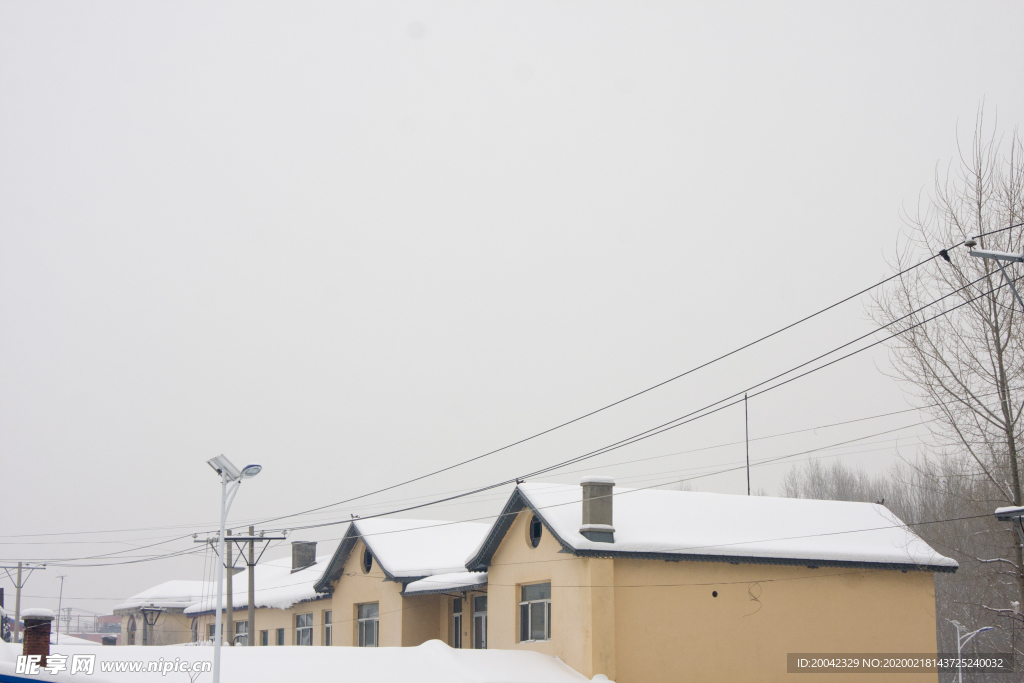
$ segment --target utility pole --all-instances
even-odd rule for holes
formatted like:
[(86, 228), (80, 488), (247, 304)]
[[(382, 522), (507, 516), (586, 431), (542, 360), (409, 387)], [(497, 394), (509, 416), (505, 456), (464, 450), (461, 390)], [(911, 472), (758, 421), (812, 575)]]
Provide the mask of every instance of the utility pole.
[[(59, 645), (60, 619), (62, 599), (63, 585), (66, 575), (57, 575), (61, 582), (57, 615), (57, 625), (56, 644)], [(70, 609), (69, 607), (67, 627), (69, 631), (70, 623)]]
[(749, 427), (748, 408), (747, 395), (745, 392), (744, 397), (745, 431), (746, 455), (747, 492), (749, 497), (751, 494), (750, 466), (749, 449)]
[[(14, 584), (16, 589), (15, 612), (15, 617), (13, 629), (13, 639), (15, 644), (19, 643), (20, 627), (21, 603), (21, 590), (34, 570), (45, 570), (45, 564), (35, 565), (19, 561), (16, 565), (0, 565), (5, 571)], [(11, 577), (10, 570), (16, 568), (16, 578)], [(23, 579), (23, 570), (28, 572)]]
[(254, 574), (255, 564), (254, 541), (252, 540), (255, 531), (253, 525), (248, 528), (249, 541), (247, 566), (248, 584), (248, 591), (247, 640), (247, 646), (254, 646), (256, 642), (255, 617), (255, 579)]
[[(226, 545), (226, 554), (224, 565), (227, 572), (229, 590), (227, 595), (231, 595), (234, 556), (231, 550), (231, 545), (235, 546), (238, 551), (238, 557), (243, 559), (246, 563), (249, 571), (248, 582), (248, 608), (247, 645), (255, 645), (256, 632), (254, 627), (255, 607), (255, 581), (254, 570), (265, 551), (269, 546), (270, 541), (286, 540), (286, 535), (267, 535), (263, 530), (256, 535), (254, 527), (249, 527), (249, 536), (238, 536), (225, 532), (225, 539), (229, 541)], [(218, 545), (218, 538), (193, 539), (198, 543), (208, 543), (216, 549)], [(263, 543), (262, 548), (258, 554), (255, 553), (255, 543)], [(246, 559), (244, 543), (248, 543), (248, 559)], [(229, 609), (233, 609), (233, 602), (228, 602)], [(218, 603), (218, 614), (221, 614)]]
[[(232, 558), (232, 545), (229, 541), (226, 545), (225, 553), (226, 551), (226, 608), (225, 621), (226, 643), (232, 647), (234, 644), (233, 613), (233, 584), (234, 564)], [(232, 531), (229, 529), (225, 531), (228, 537), (232, 536)]]

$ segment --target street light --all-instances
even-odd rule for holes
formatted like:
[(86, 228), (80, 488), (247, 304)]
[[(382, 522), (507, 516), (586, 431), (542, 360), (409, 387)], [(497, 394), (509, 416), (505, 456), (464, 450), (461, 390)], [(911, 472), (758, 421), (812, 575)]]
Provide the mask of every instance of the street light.
[[(227, 515), (241, 482), (246, 479), (251, 479), (260, 473), (262, 468), (259, 464), (251, 463), (245, 466), (240, 470), (223, 455), (219, 455), (207, 461), (210, 466), (221, 476), (222, 488), (221, 511), (218, 544), (218, 556), (223, 563), (225, 555), (225, 531)], [(222, 611), (224, 572), (218, 570), (217, 596), (215, 618), (214, 660), (213, 675), (213, 683), (220, 683), (220, 661), (222, 637)], [(232, 485), (229, 496), (228, 486), (230, 482)]]
[(958, 678), (958, 682), (962, 683), (962, 671), (961, 652), (961, 648), (975, 636), (980, 633), (988, 631), (994, 630), (994, 627), (983, 627), (972, 632), (961, 635), (961, 629), (966, 628), (956, 620), (947, 620), (953, 624), (957, 631), (958, 643), (957, 641)]
[(1024, 253), (1020, 254), (980, 249), (974, 249), (977, 245), (977, 238), (970, 238), (963, 243), (970, 249), (969, 254), (973, 257), (988, 260), (994, 260), (999, 268), (1007, 284), (1009, 285), (1019, 304), (1024, 308), (1024, 300), (1018, 292), (1013, 282), (1006, 273), (1002, 264), (1003, 261), (1020, 263), (1024, 261)]
[(144, 625), (149, 627), (148, 632), (150, 636), (147, 639), (147, 632), (144, 630), (143, 639), (143, 645), (152, 645), (151, 641), (153, 634), (153, 628), (157, 622), (161, 613), (165, 612), (165, 608), (156, 607), (151, 603), (149, 606), (140, 608), (144, 619)]

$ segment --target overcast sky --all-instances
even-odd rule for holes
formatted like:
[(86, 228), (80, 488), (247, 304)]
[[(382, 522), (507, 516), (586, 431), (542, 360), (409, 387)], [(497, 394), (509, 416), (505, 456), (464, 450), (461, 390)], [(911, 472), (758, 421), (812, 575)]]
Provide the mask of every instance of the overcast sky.
[[(0, 442), (4, 561), (78, 558), (117, 551), (128, 560), (198, 547), (176, 536), (216, 528), (220, 485), (205, 461), (216, 454), (264, 464), (264, 473), (242, 487), (230, 517), (234, 524), (285, 515), (359, 495), (506, 445), (676, 375), (876, 282), (886, 275), (902, 222), (971, 133), (982, 101), (989, 121), (1010, 132), (1024, 116), (1024, 5), (1019, 2), (906, 3), (456, 2), (24, 2), (0, 3)], [(313, 515), (276, 521), (267, 528), (337, 521), (516, 476), (611, 443), (744, 389), (872, 329), (863, 297), (748, 351), (564, 430), (405, 488)], [(888, 354), (879, 348), (749, 401), (754, 461), (898, 429), (838, 452), (845, 463), (877, 472), (920, 449), (915, 413), (773, 439), (761, 437), (907, 408), (904, 392), (884, 374)], [(574, 483), (585, 472), (614, 476), (621, 485), (647, 486), (734, 466), (744, 461), (742, 405), (540, 480)], [(59, 574), (66, 574), (64, 605), (100, 612), (163, 579), (204, 577), (203, 555), (100, 568), (52, 567), (31, 577), (22, 606), (56, 607)], [(437, 519), (485, 519), (501, 508), (509, 489), (415, 513)], [(699, 490), (745, 494), (745, 474), (737, 471), (692, 481)], [(776, 495), (786, 464), (753, 468), (753, 487)], [(344, 529), (335, 525), (291, 535), (332, 545)]]

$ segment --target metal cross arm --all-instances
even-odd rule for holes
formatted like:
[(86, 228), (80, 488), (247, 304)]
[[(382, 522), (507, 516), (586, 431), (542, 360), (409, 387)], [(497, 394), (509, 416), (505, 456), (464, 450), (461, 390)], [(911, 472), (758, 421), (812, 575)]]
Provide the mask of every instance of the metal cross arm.
[(988, 250), (976, 250), (969, 251), (969, 254), (974, 257), (1001, 261), (1014, 262), (1024, 262), (1024, 254), (1017, 254)]
[(1002, 507), (995, 510), (995, 514), (997, 521), (1012, 522), (1021, 542), (1024, 546), (1024, 521), (1021, 520), (1024, 518), (1024, 506), (1012, 506), (1010, 507)]
[[(252, 536), (226, 536), (225, 540), (233, 543), (238, 550), (238, 554), (244, 558), (244, 551), (240, 543), (256, 542), (282, 540), (286, 540), (287, 536), (263, 536), (256, 535)], [(193, 542), (198, 543), (208, 543), (212, 545), (216, 554), (217, 552), (218, 537), (199, 539), (194, 537)], [(255, 558), (251, 564), (245, 559), (247, 566), (253, 566), (258, 563), (263, 554), (269, 546), (268, 542), (260, 551), (259, 556)], [(233, 560), (232, 566), (235, 564)]]
[(269, 541), (278, 540), (286, 540), (286, 536), (228, 536), (227, 539), (231, 541), (238, 550), (238, 554), (244, 558), (244, 549), (239, 543), (258, 542), (267, 541), (268, 543), (263, 546), (259, 553), (251, 563), (247, 560), (245, 560), (247, 566), (251, 567), (256, 565), (266, 550), (269, 546)]

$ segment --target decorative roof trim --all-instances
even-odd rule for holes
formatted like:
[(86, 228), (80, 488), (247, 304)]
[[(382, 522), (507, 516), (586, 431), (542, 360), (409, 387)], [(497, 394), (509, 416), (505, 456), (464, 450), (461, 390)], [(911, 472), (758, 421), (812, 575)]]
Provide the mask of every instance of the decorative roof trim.
[(356, 542), (361, 539), (370, 551), (374, 559), (385, 575), (385, 580), (404, 584), (424, 577), (396, 577), (388, 570), (374, 551), (370, 542), (362, 536), (357, 527), (358, 519), (350, 523), (349, 528), (331, 559), (328, 563), (320, 580), (313, 587), (318, 593), (333, 594), (333, 584), (341, 578), (344, 567)]

